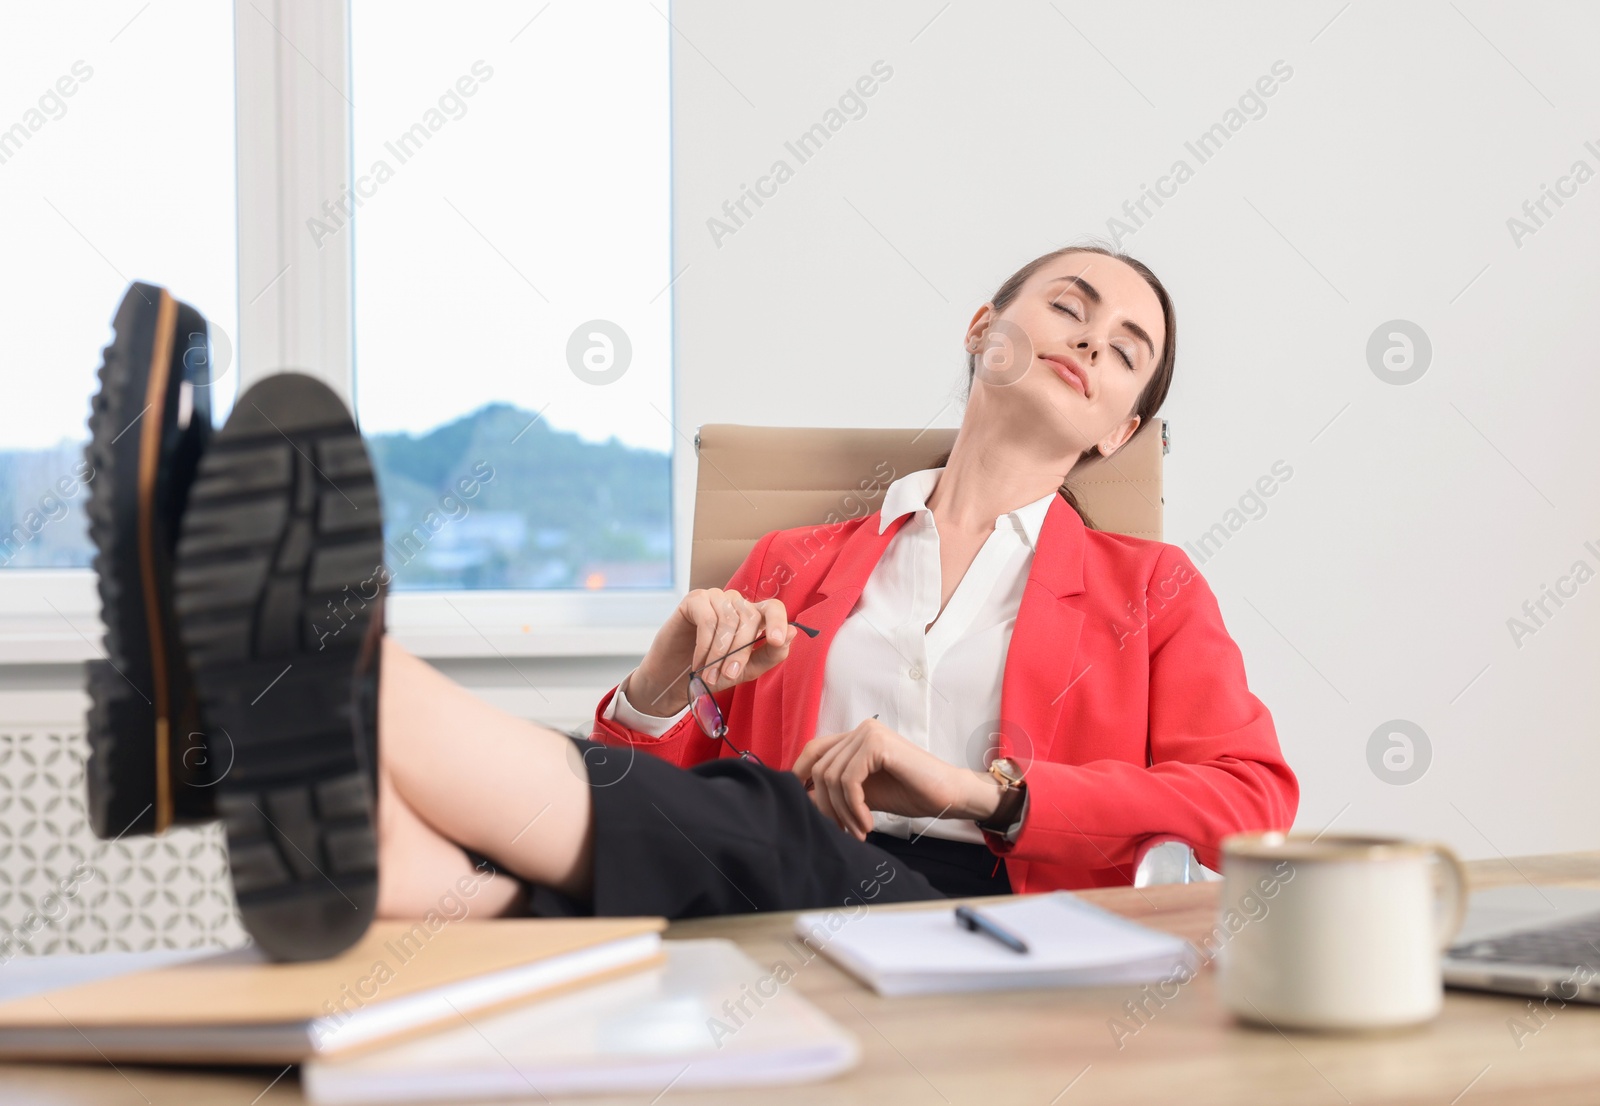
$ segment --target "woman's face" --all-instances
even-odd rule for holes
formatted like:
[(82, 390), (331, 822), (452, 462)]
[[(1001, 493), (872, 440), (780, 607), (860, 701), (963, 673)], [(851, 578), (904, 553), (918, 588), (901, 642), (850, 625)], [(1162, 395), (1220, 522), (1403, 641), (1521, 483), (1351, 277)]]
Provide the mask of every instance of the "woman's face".
[(1122, 261), (1095, 253), (1068, 253), (1039, 268), (1002, 312), (985, 303), (970, 323), (966, 349), (979, 355), (966, 418), (997, 422), (1007, 435), (1020, 436), (1049, 454), (1071, 461), (1096, 443), (1106, 455), (1118, 450), (1140, 425), (1132, 407), (1154, 375), (1166, 338), (1160, 301), (1144, 278)]

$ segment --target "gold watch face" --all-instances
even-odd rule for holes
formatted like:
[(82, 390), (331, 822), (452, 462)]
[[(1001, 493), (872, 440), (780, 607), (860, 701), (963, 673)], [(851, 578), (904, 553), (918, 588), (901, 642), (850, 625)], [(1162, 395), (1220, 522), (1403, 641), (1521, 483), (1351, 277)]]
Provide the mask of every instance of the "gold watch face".
[(1022, 781), (1022, 775), (1013, 759), (1002, 757), (993, 761), (990, 766), (990, 773), (1014, 787)]

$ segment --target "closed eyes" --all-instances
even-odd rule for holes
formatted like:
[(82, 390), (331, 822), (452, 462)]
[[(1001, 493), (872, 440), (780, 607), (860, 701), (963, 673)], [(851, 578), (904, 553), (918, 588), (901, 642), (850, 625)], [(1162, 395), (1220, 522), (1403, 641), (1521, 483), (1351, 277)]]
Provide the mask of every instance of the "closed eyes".
[[(1070, 309), (1068, 305), (1057, 302), (1051, 305), (1065, 312), (1078, 321), (1083, 321), (1082, 316), (1076, 311)], [(1134, 367), (1130, 354), (1121, 347), (1114, 347), (1124, 361), (1128, 368), (1133, 369)]]

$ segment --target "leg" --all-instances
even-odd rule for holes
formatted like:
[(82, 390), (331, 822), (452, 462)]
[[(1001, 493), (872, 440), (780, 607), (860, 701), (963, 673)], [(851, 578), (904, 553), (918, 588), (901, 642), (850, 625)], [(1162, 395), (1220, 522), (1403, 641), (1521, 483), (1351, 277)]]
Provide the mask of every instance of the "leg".
[(381, 664), (379, 719), (380, 762), (399, 796), (440, 837), (490, 858), (526, 880), (580, 897), (587, 895), (591, 864), (590, 801), (584, 768), (566, 736), (494, 708), (385, 636)]
[(587, 902), (575, 902), (535, 886), (529, 898), (536, 913), (616, 915), (662, 914), (673, 918), (935, 899), (943, 897), (922, 874), (874, 845), (862, 843), (821, 814), (795, 776), (728, 757), (681, 770), (641, 750), (574, 741), (587, 764), (594, 815), (592, 890)]
[(377, 842), (380, 856), (377, 909), (378, 917), (415, 918), (440, 909), (446, 896), (458, 893), (458, 883), (464, 876), (480, 885), (470, 909), (480, 917), (502, 916), (523, 897), (523, 889), (516, 877), (498, 872), (491, 880), (483, 880), (464, 851), (422, 820), (395, 788), (386, 765), (379, 764)]
[[(224, 820), (233, 888), (246, 929), (271, 958), (296, 962), (333, 956), (360, 939), (380, 905), (389, 916), (426, 912), (472, 869), (473, 851), (579, 912), (686, 915), (842, 903), (876, 880), (893, 884), (889, 898), (933, 897), (932, 887), (914, 873), (891, 876), (893, 859), (839, 832), (809, 804), (793, 775), (724, 762), (684, 772), (642, 753), (577, 742), (490, 707), (384, 638), (381, 509), (374, 472), (348, 409), (325, 385), (303, 374), (279, 373), (252, 386), (208, 444), (174, 436), (182, 382), (161, 338), (205, 329), (153, 286), (126, 303), (160, 302), (154, 313), (121, 315), (92, 420), (92, 452), (104, 470), (92, 513), (105, 622), (166, 674), (136, 709), (99, 669), (91, 672), (90, 815), (97, 832), (148, 832), (185, 821)], [(128, 424), (107, 414), (160, 404), (161, 418), (138, 437), (140, 467), (105, 460)], [(235, 756), (192, 759), (167, 745), (175, 732), (199, 738), (202, 753), (225, 737)], [(500, 884), (482, 903), (492, 914), (523, 897)], [(125, 358), (150, 369), (137, 379), (117, 369)], [(374, 823), (374, 794), (388, 799)]]
[(848, 901), (911, 901), (941, 897), (924, 877), (875, 847), (858, 842), (819, 814), (794, 776), (725, 759), (684, 771), (638, 750), (579, 742), (496, 709), (385, 638), (379, 716), (382, 761), (397, 793), (436, 834), (486, 856), (535, 885), (533, 899), (539, 913), (662, 914), (671, 917), (844, 905)]

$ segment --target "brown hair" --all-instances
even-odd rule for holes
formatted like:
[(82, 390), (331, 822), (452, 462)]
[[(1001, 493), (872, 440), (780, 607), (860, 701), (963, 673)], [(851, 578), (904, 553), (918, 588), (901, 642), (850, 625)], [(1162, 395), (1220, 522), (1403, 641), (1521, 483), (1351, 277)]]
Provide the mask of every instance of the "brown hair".
[[(1163, 284), (1145, 264), (1125, 254), (1098, 246), (1082, 245), (1065, 247), (1040, 256), (1024, 265), (1003, 282), (990, 301), (998, 313), (1014, 300), (1029, 279), (1042, 267), (1065, 255), (1073, 253), (1095, 253), (1121, 261), (1141, 275), (1155, 293), (1162, 309), (1165, 337), (1154, 374), (1136, 402), (1132, 412), (1139, 415), (1142, 426), (1149, 422), (1164, 402), (1170, 387), (1175, 359), (1176, 321), (1171, 299)], [(1058, 492), (1091, 529), (1095, 527), (1064, 481)], [(968, 393), (976, 371), (976, 354), (968, 354)], [(1079, 458), (1074, 467), (1097, 451), (1098, 446), (1090, 446)], [(942, 467), (948, 460), (950, 455), (946, 454), (931, 467)]]

